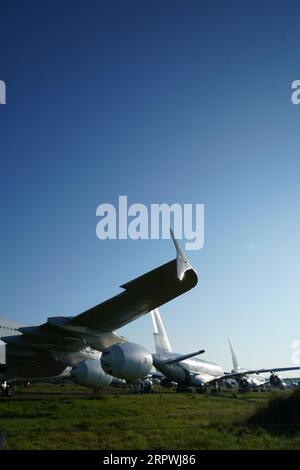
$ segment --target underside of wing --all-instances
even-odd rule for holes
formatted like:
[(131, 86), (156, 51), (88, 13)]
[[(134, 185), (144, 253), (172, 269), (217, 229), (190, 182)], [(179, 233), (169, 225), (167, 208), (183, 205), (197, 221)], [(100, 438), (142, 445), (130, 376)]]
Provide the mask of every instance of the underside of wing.
[[(21, 378), (48, 377), (61, 374), (66, 367), (77, 363), (80, 358), (80, 352), (89, 346), (87, 339), (73, 332), (60, 327), (48, 321), (40, 326), (23, 326), (18, 329), (21, 334), (18, 334), (2, 338), (6, 344), (6, 358), (7, 356), (6, 378), (15, 377)], [(100, 349), (104, 349), (114, 344), (126, 341), (124, 337), (119, 336), (114, 333), (95, 335), (95, 342)]]

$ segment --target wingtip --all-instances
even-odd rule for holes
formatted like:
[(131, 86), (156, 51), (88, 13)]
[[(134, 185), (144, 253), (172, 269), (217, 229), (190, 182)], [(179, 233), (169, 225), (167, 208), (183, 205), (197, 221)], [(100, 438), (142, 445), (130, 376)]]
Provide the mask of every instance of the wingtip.
[(198, 275), (185, 254), (178, 241), (179, 240), (175, 238), (174, 232), (172, 228), (170, 228), (170, 233), (176, 250), (177, 270), (177, 276), (180, 281), (182, 281), (186, 272), (186, 271), (190, 270), (194, 271), (197, 277), (197, 282), (198, 280)]

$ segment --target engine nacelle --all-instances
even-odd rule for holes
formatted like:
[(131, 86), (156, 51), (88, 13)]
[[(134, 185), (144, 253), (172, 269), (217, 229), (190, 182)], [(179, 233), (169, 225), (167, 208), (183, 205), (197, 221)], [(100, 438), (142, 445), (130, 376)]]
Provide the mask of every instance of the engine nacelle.
[(151, 370), (153, 362), (152, 355), (149, 351), (142, 346), (130, 342), (126, 343), (122, 343), (113, 345), (102, 352), (101, 360), (101, 364), (105, 372), (108, 374), (131, 381), (143, 378), (149, 374)]
[(269, 380), (271, 385), (276, 388), (284, 388), (284, 386), (282, 378), (278, 375), (272, 373)]
[(240, 379), (238, 383), (239, 385), (239, 390), (243, 392), (246, 392), (250, 390), (251, 388), (251, 384), (250, 380), (245, 377), (244, 377)]
[(73, 378), (77, 384), (87, 387), (97, 389), (102, 388), (109, 385), (112, 381), (113, 377), (110, 375), (106, 374), (102, 367), (99, 359), (90, 359), (78, 363), (71, 369), (70, 373)]

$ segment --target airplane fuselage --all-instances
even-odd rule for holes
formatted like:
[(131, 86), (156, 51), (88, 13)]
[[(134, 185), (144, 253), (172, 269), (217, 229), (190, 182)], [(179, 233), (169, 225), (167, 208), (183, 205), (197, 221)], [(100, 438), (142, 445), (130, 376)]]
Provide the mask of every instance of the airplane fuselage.
[[(73, 366), (79, 362), (91, 359), (99, 359), (100, 362), (101, 352), (91, 348), (88, 346), (77, 352), (55, 352), (55, 359), (66, 366), (59, 376), (66, 375)], [(12, 336), (22, 335), (18, 328), (21, 328), (29, 325), (27, 324), (5, 319), (0, 316), (0, 340), (5, 342), (5, 338)], [(7, 374), (5, 370), (0, 373), (0, 380), (6, 380), (7, 378), (11, 378), (9, 373)], [(30, 379), (33, 377), (15, 377), (15, 379)], [(7, 365), (9, 369), (10, 363), (9, 357), (8, 360)], [(39, 376), (42, 378), (46, 378), (47, 374)]]
[(155, 367), (169, 379), (178, 383), (179, 384), (183, 384), (187, 386), (200, 386), (209, 380), (222, 376), (224, 373), (221, 367), (214, 363), (194, 358), (187, 359), (178, 363), (163, 364), (165, 360), (177, 357), (178, 354), (169, 352), (164, 354), (154, 354), (153, 356)]

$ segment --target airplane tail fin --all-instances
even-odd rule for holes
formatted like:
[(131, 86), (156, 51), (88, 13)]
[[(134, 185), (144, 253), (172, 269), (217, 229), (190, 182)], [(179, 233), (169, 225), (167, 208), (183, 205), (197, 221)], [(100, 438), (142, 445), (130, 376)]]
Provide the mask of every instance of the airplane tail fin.
[(237, 357), (233, 348), (232, 342), (230, 337), (228, 337), (229, 348), (230, 348), (232, 358), (233, 368), (234, 370), (238, 370), (240, 368), (239, 365), (237, 358)]
[(154, 333), (153, 333), (155, 345), (156, 353), (159, 354), (172, 351), (166, 332), (162, 321), (159, 313), (158, 309), (154, 309), (156, 310), (151, 311), (151, 313), (154, 329)]

